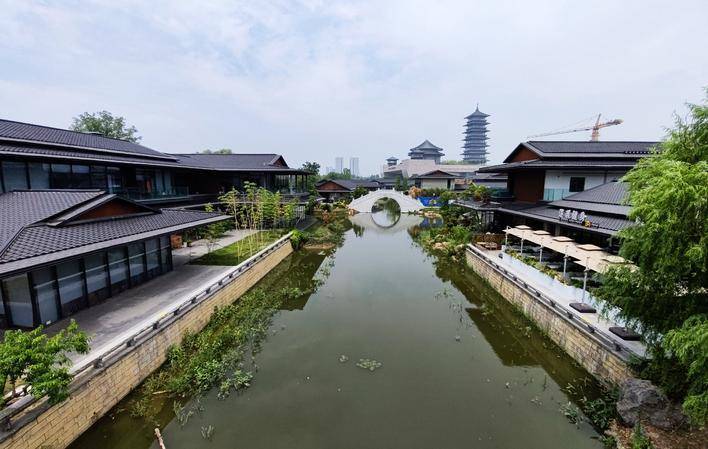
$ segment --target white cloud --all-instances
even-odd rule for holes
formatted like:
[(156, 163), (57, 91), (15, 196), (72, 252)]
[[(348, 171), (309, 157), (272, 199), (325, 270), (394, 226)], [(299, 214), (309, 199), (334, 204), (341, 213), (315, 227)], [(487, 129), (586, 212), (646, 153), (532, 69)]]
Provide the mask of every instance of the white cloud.
[[(626, 119), (624, 125), (604, 130), (603, 138), (654, 139), (661, 136), (673, 113), (686, 100), (699, 101), (708, 76), (708, 61), (702, 57), (708, 34), (701, 20), (708, 12), (706, 2), (481, 2), (477, 1), (297, 2), (113, 2), (102, 0), (88, 3), (5, 2), (0, 27), (6, 37), (0, 45), (0, 112), (6, 118), (63, 126), (83, 110), (108, 109), (125, 116), (141, 130), (145, 143), (163, 151), (195, 151), (203, 148), (230, 147), (237, 151), (281, 151), (292, 164), (314, 159), (331, 166), (334, 155), (359, 155), (363, 171), (374, 172), (388, 155), (404, 156), (407, 149), (426, 138), (442, 146), (450, 158), (458, 158), (464, 116), (478, 103), (491, 115), (492, 160), (499, 161), (525, 135), (552, 129), (597, 112)], [(566, 135), (576, 140), (586, 135)]]

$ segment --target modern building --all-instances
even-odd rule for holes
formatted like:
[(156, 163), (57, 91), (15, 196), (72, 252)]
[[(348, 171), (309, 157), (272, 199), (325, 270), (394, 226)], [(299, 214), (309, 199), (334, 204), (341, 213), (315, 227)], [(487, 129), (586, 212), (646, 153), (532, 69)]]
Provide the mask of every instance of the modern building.
[(113, 193), (147, 204), (167, 206), (204, 203), (215, 200), (218, 194), (233, 187), (240, 189), (246, 181), (255, 182), (260, 186), (285, 193), (306, 194), (306, 179), (309, 173), (289, 167), (280, 154), (174, 154), (162, 153), (142, 145), (89, 133), (84, 133), (0, 119), (0, 193), (16, 190), (73, 189), (98, 189)]
[(343, 163), (343, 157), (336, 157), (335, 160), (335, 169), (336, 173), (342, 173), (343, 171), (344, 166)]
[(352, 176), (356, 177), (360, 176), (359, 165), (359, 158), (357, 157), (351, 157), (350, 160), (350, 172)]
[(436, 146), (427, 140), (415, 147), (410, 149), (408, 155), (413, 160), (429, 160), (433, 161), (437, 164), (439, 164), (442, 156), (444, 155), (441, 148)]
[(171, 270), (172, 266), (170, 235), (189, 229), (229, 218), (220, 214), (174, 209), (156, 209), (101, 190), (15, 190), (0, 195), (0, 298), (0, 326), (5, 327), (19, 327), (30, 328), (42, 324), (49, 324)]
[(192, 228), (227, 219), (224, 215), (174, 208), (214, 201), (220, 192), (242, 187), (248, 181), (267, 188), (297, 195), (306, 190), (307, 172), (289, 168), (283, 157), (275, 154), (168, 154), (134, 143), (97, 135), (0, 119), (0, 294), (0, 324), (4, 327), (31, 327), (41, 324), (49, 324), (172, 269), (170, 237)]
[(359, 179), (343, 180), (325, 179), (316, 183), (315, 187), (319, 195), (327, 201), (335, 201), (350, 196), (358, 186), (362, 186), (369, 191), (378, 190), (382, 186), (375, 180), (363, 180)]
[(465, 117), (466, 121), (463, 143), (463, 149), (462, 156), (464, 162), (475, 164), (487, 164), (487, 151), (488, 143), (487, 131), (488, 122), (486, 118), (490, 116), (480, 111), (478, 105), (476, 109), (472, 114)]
[(509, 226), (526, 225), (534, 229), (546, 231), (555, 236), (567, 236), (580, 243), (591, 243), (603, 248), (615, 250), (617, 242), (613, 237), (621, 230), (634, 224), (628, 217), (631, 205), (627, 203), (627, 185), (620, 178), (637, 163), (639, 159), (649, 156), (659, 142), (628, 142), (533, 141), (519, 144), (501, 165), (483, 167), (478, 171), (482, 174), (507, 174), (507, 195), (487, 203), (465, 202), (465, 206), (485, 214), (493, 214), (493, 229), (499, 231)]
[(618, 179), (636, 164), (639, 159), (649, 155), (658, 142), (614, 141), (597, 142), (589, 141), (531, 141), (520, 143), (500, 165), (486, 166), (479, 169), (479, 173), (504, 173), (508, 175), (508, 189), (514, 201), (532, 203), (540, 201), (552, 201), (562, 199), (566, 196)]

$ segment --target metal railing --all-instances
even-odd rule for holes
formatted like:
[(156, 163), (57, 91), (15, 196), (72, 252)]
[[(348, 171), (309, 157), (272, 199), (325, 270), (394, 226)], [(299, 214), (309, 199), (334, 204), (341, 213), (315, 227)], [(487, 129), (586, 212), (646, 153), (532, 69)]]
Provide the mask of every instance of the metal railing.
[[(288, 233), (270, 245), (231, 269), (215, 282), (198, 291), (152, 322), (142, 327), (127, 337), (103, 351), (96, 357), (74, 366), (69, 370), (73, 377), (69, 392), (73, 392), (104, 368), (119, 360), (126, 352), (130, 352), (136, 346), (171, 324), (230, 283), (248, 271), (259, 262), (289, 242), (292, 233)], [(30, 393), (0, 411), (0, 431), (9, 432), (13, 430), (12, 419), (38, 402)], [(8, 436), (0, 434), (0, 442)]]
[(479, 249), (473, 246), (468, 244), (467, 250), (477, 255), (485, 263), (501, 274), (515, 285), (526, 292), (534, 299), (552, 310), (565, 321), (582, 332), (602, 346), (616, 354), (621, 359), (626, 362), (633, 357), (640, 357), (642, 356), (605, 334), (605, 332), (590, 323), (583, 322), (578, 315), (560, 303), (534, 288), (518, 277), (513, 273), (489, 258)]

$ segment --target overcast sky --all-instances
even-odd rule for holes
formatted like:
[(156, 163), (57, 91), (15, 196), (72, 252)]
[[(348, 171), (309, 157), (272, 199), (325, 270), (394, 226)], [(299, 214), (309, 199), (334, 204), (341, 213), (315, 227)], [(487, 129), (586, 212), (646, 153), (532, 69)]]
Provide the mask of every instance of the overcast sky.
[[(283, 154), (292, 167), (310, 159), (332, 167), (335, 156), (359, 156), (362, 174), (377, 172), (387, 156), (405, 157), (408, 149), (427, 139), (444, 149), (447, 159), (459, 159), (464, 119), (478, 105), (490, 116), (490, 161), (499, 162), (527, 135), (555, 130), (600, 113), (608, 119), (621, 118), (625, 123), (601, 131), (602, 140), (652, 140), (661, 138), (675, 111), (685, 115), (684, 102), (700, 102), (708, 82), (708, 1), (682, 1), (411, 1), (204, 2), (143, 1), (43, 2), (0, 0), (0, 117), (65, 128), (78, 113), (105, 109), (124, 117), (138, 128), (145, 145), (164, 152), (191, 152), (226, 147), (238, 152), (274, 152)], [(568, 140), (589, 140), (589, 132), (565, 135)]]

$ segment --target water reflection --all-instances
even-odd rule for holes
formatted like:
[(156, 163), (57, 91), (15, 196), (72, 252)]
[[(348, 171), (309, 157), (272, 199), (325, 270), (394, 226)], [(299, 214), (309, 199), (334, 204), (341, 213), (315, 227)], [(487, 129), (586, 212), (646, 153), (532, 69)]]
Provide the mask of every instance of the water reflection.
[(395, 226), (401, 217), (401, 212), (399, 204), (395, 200), (387, 198), (383, 198), (376, 201), (372, 207), (371, 218), (375, 224), (381, 227), (387, 228)]

